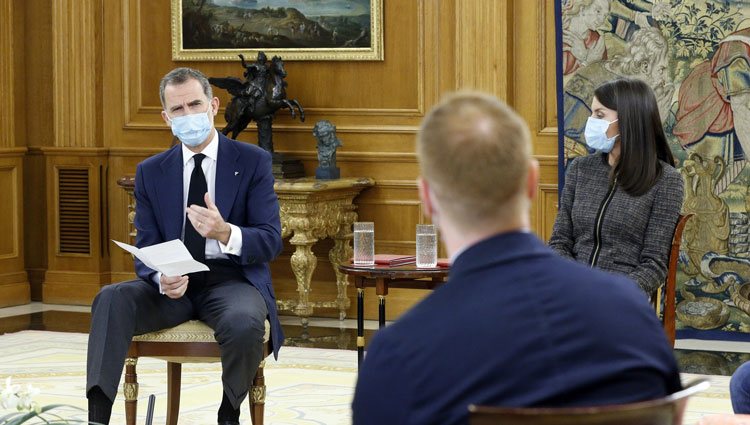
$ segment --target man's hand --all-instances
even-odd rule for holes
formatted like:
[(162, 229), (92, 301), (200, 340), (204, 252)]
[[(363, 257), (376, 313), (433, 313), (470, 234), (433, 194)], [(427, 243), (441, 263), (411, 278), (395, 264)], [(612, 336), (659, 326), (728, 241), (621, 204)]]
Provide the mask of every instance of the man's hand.
[(164, 294), (173, 299), (177, 299), (183, 296), (187, 289), (189, 280), (188, 276), (167, 276), (162, 274), (160, 278), (160, 283), (162, 290)]
[(187, 216), (190, 221), (199, 234), (204, 237), (217, 240), (226, 245), (228, 243), (231, 232), (231, 227), (223, 219), (218, 209), (211, 199), (208, 193), (203, 196), (207, 206), (206, 208), (196, 205), (190, 205), (186, 210)]

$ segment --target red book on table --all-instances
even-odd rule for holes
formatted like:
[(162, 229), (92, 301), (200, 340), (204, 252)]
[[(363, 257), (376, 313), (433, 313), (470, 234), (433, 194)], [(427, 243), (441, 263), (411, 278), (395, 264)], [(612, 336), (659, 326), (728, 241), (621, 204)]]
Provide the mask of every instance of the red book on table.
[(375, 264), (380, 265), (386, 265), (391, 267), (415, 263), (417, 257), (413, 256), (409, 256), (398, 254), (376, 254), (374, 257)]

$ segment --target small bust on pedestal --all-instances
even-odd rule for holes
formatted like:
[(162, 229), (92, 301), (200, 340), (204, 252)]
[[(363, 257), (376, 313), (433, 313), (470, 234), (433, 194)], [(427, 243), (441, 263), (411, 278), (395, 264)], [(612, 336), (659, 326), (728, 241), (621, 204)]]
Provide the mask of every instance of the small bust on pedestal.
[(340, 178), (340, 170), (336, 165), (336, 151), (337, 147), (342, 146), (342, 142), (336, 137), (336, 127), (330, 121), (324, 120), (320, 120), (315, 125), (313, 129), (313, 134), (317, 140), (317, 146), (319, 166), (316, 170), (316, 179), (336, 179)]

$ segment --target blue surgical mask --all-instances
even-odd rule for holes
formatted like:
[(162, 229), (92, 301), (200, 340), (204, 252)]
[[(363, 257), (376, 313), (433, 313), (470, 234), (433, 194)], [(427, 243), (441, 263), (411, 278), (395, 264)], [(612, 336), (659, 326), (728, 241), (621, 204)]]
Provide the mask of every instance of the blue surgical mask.
[(213, 128), (208, 114), (212, 112), (210, 104), (206, 112), (175, 117), (169, 119), (173, 134), (184, 144), (189, 147), (196, 147), (205, 141)]
[(617, 121), (617, 119), (611, 122), (601, 119), (593, 117), (589, 117), (585, 126), (584, 134), (587, 145), (591, 148), (597, 151), (608, 153), (612, 150), (616, 139), (619, 135), (618, 134), (610, 138), (607, 137), (606, 132), (611, 124)]

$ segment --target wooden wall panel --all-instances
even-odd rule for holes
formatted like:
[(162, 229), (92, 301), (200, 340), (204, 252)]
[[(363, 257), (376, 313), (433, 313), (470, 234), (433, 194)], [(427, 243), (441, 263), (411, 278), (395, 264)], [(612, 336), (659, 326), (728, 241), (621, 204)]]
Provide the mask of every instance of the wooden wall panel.
[(18, 149), (14, 152), (8, 148), (0, 152), (0, 203), (3, 207), (3, 215), (0, 221), (0, 281), (0, 307), (28, 303), (30, 299), (30, 288), (26, 272), (24, 268), (24, 251), (22, 210), (23, 200), (23, 159), (24, 149)]
[(52, 41), (53, 92), (53, 119), (55, 134), (55, 145), (61, 147), (93, 147), (102, 142), (97, 137), (97, 89), (96, 85), (97, 71), (96, 29), (97, 18), (100, 14), (99, 8), (102, 3), (96, 0), (57, 0), (52, 3), (53, 36)]
[[(6, 105), (14, 105), (14, 97), (15, 85), (13, 84), (15, 63), (13, 55), (15, 45), (14, 34), (14, 27), (12, 23), (14, 9), (12, 0), (0, 0), (0, 44), (0, 96)], [(0, 148), (11, 148), (15, 146), (15, 130), (14, 108), (0, 108)]]
[[(458, 46), (456, 57), (456, 73), (457, 87), (485, 91), (494, 94), (507, 102), (512, 103), (512, 93), (510, 89), (513, 82), (511, 68), (513, 61), (507, 59), (512, 58), (513, 22), (513, 7), (515, 2), (507, 0), (498, 1), (458, 1), (456, 15), (456, 42)], [(482, 45), (481, 49), (471, 48)]]
[[(102, 286), (111, 282), (109, 258), (106, 254), (109, 243), (108, 239), (109, 217), (106, 199), (108, 195), (100, 183), (108, 180), (107, 159), (102, 149), (75, 149), (75, 155), (66, 154), (66, 149), (50, 148), (42, 150), (46, 160), (46, 185), (48, 189), (46, 202), (49, 213), (47, 217), (47, 254), (48, 262), (43, 285), (43, 301), (50, 303), (75, 304), (89, 304)], [(59, 179), (61, 170), (83, 170), (86, 174), (89, 182), (86, 207), (90, 213), (89, 220), (89, 251), (85, 253), (75, 253), (60, 251), (60, 217), (61, 213)]]
[(19, 168), (10, 164), (8, 165), (0, 165), (0, 204), (5, 209), (7, 208), (12, 213), (4, 215), (4, 219), (0, 221), (0, 235), (4, 235), (0, 240), (0, 260), (19, 256), (20, 252), (20, 237), (19, 233), (21, 221), (20, 218), (20, 210), (18, 202), (21, 198), (20, 187), (20, 181)]
[(48, 261), (47, 256), (47, 222), (46, 171), (45, 158), (41, 155), (41, 151), (31, 148), (25, 158), (24, 177), (24, 213), (23, 217), (25, 238), (26, 242), (25, 247), (25, 264), (31, 288), (31, 300), (36, 301), (42, 301), (42, 285)]
[(414, 242), (416, 225), (423, 222), (420, 202), (413, 187), (383, 184), (383, 187), (377, 187), (361, 195), (357, 201), (360, 209), (360, 221), (375, 221), (376, 231), (376, 253), (398, 253), (413, 254), (415, 247)]
[[(105, 60), (102, 42), (102, 16), (104, 3), (98, 0), (59, 0), (50, 5), (30, 1), (27, 6), (27, 17), (40, 10), (51, 9), (42, 13), (42, 21), (49, 19), (51, 39), (43, 38), (31, 34), (31, 27), (27, 32), (30, 45), (38, 45), (48, 41), (52, 47), (51, 58), (45, 58), (52, 70), (49, 74), (51, 108), (43, 113), (51, 118), (51, 134), (35, 133), (40, 138), (31, 142), (32, 154), (43, 158), (45, 199), (47, 214), (45, 238), (47, 258), (42, 285), (42, 301), (54, 303), (89, 304), (102, 285), (110, 282), (109, 258), (104, 248), (109, 229), (106, 186), (104, 182), (108, 179), (108, 152), (103, 147), (102, 115), (109, 112), (106, 100), (102, 95), (102, 64)], [(61, 194), (67, 177), (76, 195)], [(30, 95), (45, 96), (44, 92), (29, 92)], [(86, 212), (90, 215), (80, 220), (77, 215)], [(36, 174), (32, 179), (39, 181), (43, 178)], [(88, 184), (85, 189), (80, 189), (79, 184)], [(86, 178), (79, 181), (81, 176), (72, 176), (79, 173)], [(41, 66), (38, 61), (28, 66)], [(83, 208), (82, 212), (73, 212), (79, 207)]]
[(532, 224), (536, 233), (545, 240), (549, 239), (557, 210), (557, 130), (555, 57), (554, 2), (526, 2), (515, 0), (513, 10), (515, 26), (512, 34), (513, 44), (513, 105), (529, 124), (532, 136), (534, 154), (540, 165), (540, 187), (531, 212)]
[(0, 109), (0, 203), (3, 207), (0, 219), (0, 282), (0, 307), (28, 303), (30, 299), (30, 290), (27, 276), (24, 266), (24, 251), (22, 210), (23, 202), (23, 159), (26, 149), (16, 132), (23, 115), (14, 111), (23, 109), (22, 87), (16, 83), (22, 74), (23, 56), (18, 52), (23, 50), (23, 25), (17, 26), (13, 24), (22, 20), (23, 14), (17, 3), (11, 0), (0, 0), (0, 97), (6, 107)]
[(555, 58), (554, 39), (554, 2), (531, 2), (515, 1), (514, 13), (516, 29), (513, 35), (514, 53), (513, 62), (513, 73), (514, 99), (512, 104), (526, 120), (531, 130), (534, 143), (534, 153), (539, 158), (553, 159), (557, 157), (557, 135)]
[(53, 109), (53, 68), (50, 64), (51, 58), (49, 52), (49, 47), (52, 43), (52, 10), (48, 0), (25, 0), (23, 11), (23, 26), (28, 30), (23, 33), (24, 47), (23, 51), (27, 52), (23, 70), (23, 93), (22, 97), (26, 99), (24, 125), (20, 127), (27, 147), (54, 146), (54, 128), (50, 113)]
[(43, 54), (38, 52), (47, 52), (52, 44), (52, 9), (47, 0), (28, 0), (23, 3), (23, 17), (19, 26), (31, 30), (23, 31), (24, 51), (29, 52), (23, 65), (23, 97), (26, 101), (24, 106), (25, 118), (23, 125), (19, 127), (23, 129), (23, 140), (30, 149), (25, 159), (24, 182), (24, 226), (26, 245), (26, 269), (29, 276), (32, 300), (42, 302), (42, 286), (47, 265), (47, 235), (46, 222), (47, 218), (46, 199), (46, 161), (40, 148), (54, 146), (54, 127), (50, 112), (54, 109), (53, 94), (53, 67), (49, 65), (51, 58), (49, 54)]

